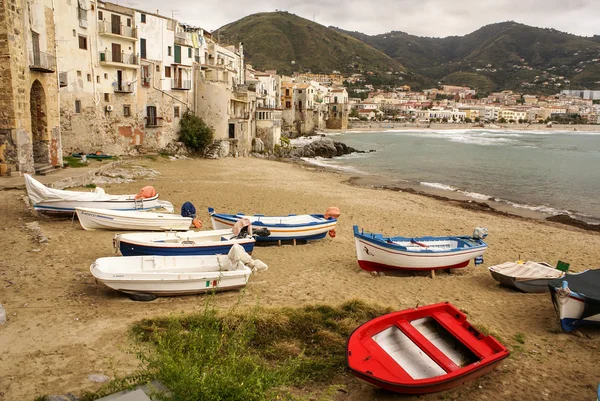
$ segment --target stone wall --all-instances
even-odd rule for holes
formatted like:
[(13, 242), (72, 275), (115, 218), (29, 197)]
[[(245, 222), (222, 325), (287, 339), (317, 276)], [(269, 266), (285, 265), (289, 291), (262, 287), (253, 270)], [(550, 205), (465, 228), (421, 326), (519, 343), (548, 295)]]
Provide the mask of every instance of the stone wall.
[(39, 36), (39, 49), (43, 56), (49, 55), (50, 59), (55, 56), (54, 40), (55, 32), (52, 5), (50, 0), (40, 0), (33, 2), (24, 2), (13, 0), (0, 0), (0, 85), (2, 85), (2, 95), (0, 101), (0, 174), (34, 173), (34, 163), (62, 165), (62, 156), (57, 98), (58, 78), (55, 71), (38, 71), (31, 68), (33, 47), (32, 42), (32, 28)]

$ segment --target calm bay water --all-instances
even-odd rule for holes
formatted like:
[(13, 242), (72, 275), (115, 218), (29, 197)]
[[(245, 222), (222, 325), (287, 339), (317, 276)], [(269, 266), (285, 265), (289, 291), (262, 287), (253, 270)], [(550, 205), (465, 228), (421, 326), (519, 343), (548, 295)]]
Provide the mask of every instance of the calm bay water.
[(334, 137), (350, 146), (363, 150), (376, 149), (374, 153), (349, 155), (329, 161), (318, 161), (333, 167), (350, 171), (372, 174), (396, 180), (402, 180), (448, 191), (458, 192), (479, 200), (497, 200), (514, 206), (554, 214), (566, 212), (590, 222), (600, 222), (600, 132), (508, 131), (478, 129), (474, 130), (451, 130), (397, 131), (358, 133), (345, 133)]

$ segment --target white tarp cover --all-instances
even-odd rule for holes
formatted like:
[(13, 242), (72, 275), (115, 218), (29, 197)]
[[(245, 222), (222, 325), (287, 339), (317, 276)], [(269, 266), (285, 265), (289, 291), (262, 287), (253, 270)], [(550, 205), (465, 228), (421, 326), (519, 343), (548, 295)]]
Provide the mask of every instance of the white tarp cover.
[(525, 263), (508, 262), (490, 267), (488, 269), (509, 277), (513, 277), (518, 281), (537, 279), (554, 279), (562, 276), (563, 272), (561, 271), (536, 262), (529, 261)]
[(230, 261), (231, 270), (243, 270), (245, 265), (249, 267), (254, 272), (260, 271), (264, 271), (268, 269), (267, 265), (258, 259), (254, 260), (251, 257), (244, 249), (240, 244), (234, 244), (228, 254)]
[[(96, 187), (93, 192), (84, 192), (60, 190), (47, 187), (27, 174), (25, 174), (25, 180), (28, 196), (32, 203), (37, 204), (46, 201), (107, 201), (116, 198), (106, 194), (102, 188)], [(122, 197), (126, 199), (129, 195)], [(132, 200), (134, 195), (131, 195)]]

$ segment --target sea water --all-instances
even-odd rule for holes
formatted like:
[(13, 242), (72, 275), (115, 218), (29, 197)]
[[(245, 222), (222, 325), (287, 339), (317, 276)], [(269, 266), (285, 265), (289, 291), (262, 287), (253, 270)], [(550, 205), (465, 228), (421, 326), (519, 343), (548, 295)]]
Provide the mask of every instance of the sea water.
[(355, 174), (375, 175), (399, 182), (417, 183), (424, 189), (431, 188), (458, 193), (477, 200), (503, 202), (517, 208), (528, 209), (553, 215), (566, 213), (591, 223), (600, 223), (600, 132), (552, 131), (490, 130), (483, 129), (427, 130), (371, 132), (345, 132), (332, 138), (360, 150), (376, 150), (371, 153), (353, 154), (330, 160), (312, 160), (317, 164), (321, 164)]

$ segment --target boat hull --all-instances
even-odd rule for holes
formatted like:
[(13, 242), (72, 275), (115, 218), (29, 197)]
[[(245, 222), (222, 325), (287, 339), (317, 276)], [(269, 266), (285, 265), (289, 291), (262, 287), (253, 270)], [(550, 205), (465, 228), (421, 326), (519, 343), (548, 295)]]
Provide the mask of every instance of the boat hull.
[(549, 286), (553, 304), (561, 325), (561, 328), (566, 332), (571, 332), (581, 326), (600, 324), (600, 314), (582, 318), (585, 307), (585, 300), (579, 295), (571, 291), (568, 296), (558, 294), (556, 288)]
[(438, 252), (430, 254), (426, 254), (413, 252), (404, 252), (383, 246), (374, 241), (370, 241), (363, 238), (355, 237), (355, 244), (358, 262), (359, 266), (363, 269), (369, 271), (392, 270), (425, 271), (455, 268), (460, 268), (468, 266), (470, 260), (483, 255), (488, 246), (483, 247), (450, 252)]
[(106, 211), (95, 209), (89, 209), (77, 207), (76, 212), (81, 226), (86, 230), (101, 230), (154, 231), (165, 231), (169, 230), (180, 231), (188, 231), (192, 222), (192, 218), (185, 218), (174, 214), (134, 211)]
[(224, 291), (245, 287), (252, 272), (246, 265), (241, 270), (230, 270), (222, 269), (221, 266), (227, 267), (230, 259), (226, 256), (179, 256), (175, 257), (153, 256), (138, 256), (136, 257), (121, 257), (101, 258), (95, 261), (90, 267), (90, 271), (97, 281), (115, 290), (130, 294), (149, 294), (157, 296), (171, 296), (195, 294), (217, 291)]
[(492, 277), (502, 285), (507, 287), (516, 289), (526, 293), (539, 293), (548, 292), (548, 285), (550, 281), (554, 280), (553, 278), (543, 279), (536, 279), (520, 281), (515, 279), (514, 277), (507, 276), (497, 272), (491, 271)]
[(33, 205), (34, 209), (37, 211), (55, 214), (71, 214), (75, 212), (75, 208), (79, 207), (86, 208), (92, 208), (112, 210), (129, 211), (150, 210), (160, 208), (162, 207), (158, 199), (158, 195), (154, 197), (142, 200), (129, 199), (125, 200), (99, 201), (69, 201), (65, 200), (61, 201), (43, 201)]
[[(336, 227), (337, 220), (327, 220), (322, 223), (311, 225), (297, 226), (271, 225), (256, 221), (252, 221), (253, 229), (266, 228), (270, 231), (270, 235), (266, 237), (257, 237), (256, 240), (260, 242), (266, 242), (290, 240), (317, 240), (325, 238), (328, 232)], [(221, 215), (217, 216), (212, 213), (211, 218), (212, 225), (215, 230), (227, 229), (231, 229), (235, 223), (240, 218), (233, 218), (225, 217)], [(251, 219), (253, 216), (242, 216)]]
[[(173, 256), (200, 255), (207, 255), (228, 254), (234, 244), (238, 244), (242, 246), (247, 254), (252, 254), (254, 247), (256, 241), (252, 238), (245, 238), (225, 240), (206, 240), (200, 237), (205, 232), (175, 233), (166, 232), (164, 236), (166, 240), (164, 242), (145, 240), (139, 234), (136, 239), (131, 235), (117, 235), (115, 238), (116, 245), (123, 256), (139, 256), (150, 255)], [(223, 229), (224, 233), (216, 232), (218, 236), (227, 234), (232, 237), (232, 231)], [(183, 240), (176, 243), (170, 243), (169, 238), (177, 239), (182, 238)]]
[(413, 395), (433, 393), (451, 389), (473, 380), (490, 372), (498, 366), (503, 360), (498, 360), (497, 362), (489, 364), (466, 375), (438, 383), (425, 385), (405, 385), (387, 382), (386, 382), (365, 374), (353, 371), (354, 376), (374, 386), (390, 391), (402, 394), (408, 394)]
[(493, 370), (501, 361), (509, 356), (510, 352), (492, 336), (483, 335), (466, 320), (466, 316), (455, 307), (447, 302), (388, 314), (378, 317), (358, 327), (348, 338), (346, 358), (347, 365), (355, 376), (369, 384), (402, 394), (420, 394), (431, 393), (450, 389), (477, 378)]

